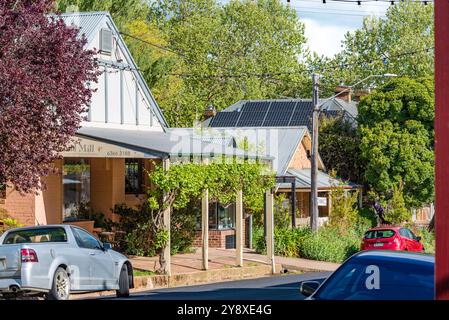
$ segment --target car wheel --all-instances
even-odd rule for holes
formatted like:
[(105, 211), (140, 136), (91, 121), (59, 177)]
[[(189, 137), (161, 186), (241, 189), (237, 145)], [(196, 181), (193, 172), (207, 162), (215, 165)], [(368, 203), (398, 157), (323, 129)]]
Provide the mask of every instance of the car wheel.
[(119, 283), (119, 288), (120, 289), (116, 290), (116, 296), (119, 297), (129, 297), (129, 280), (128, 269), (126, 264), (123, 264), (123, 265), (120, 272)]
[(52, 287), (47, 296), (47, 300), (68, 300), (70, 295), (70, 279), (65, 269), (61, 267), (59, 267), (56, 271), (54, 276), (53, 279)]

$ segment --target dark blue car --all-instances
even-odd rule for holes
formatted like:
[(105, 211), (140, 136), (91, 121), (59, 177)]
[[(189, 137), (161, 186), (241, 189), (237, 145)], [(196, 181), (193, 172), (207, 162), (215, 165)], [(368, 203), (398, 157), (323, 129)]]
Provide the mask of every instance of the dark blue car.
[(361, 251), (350, 258), (335, 271), (331, 276), (321, 283), (317, 281), (308, 281), (301, 283), (300, 292), (311, 300), (434, 300), (434, 274), (435, 256), (426, 254), (384, 250)]

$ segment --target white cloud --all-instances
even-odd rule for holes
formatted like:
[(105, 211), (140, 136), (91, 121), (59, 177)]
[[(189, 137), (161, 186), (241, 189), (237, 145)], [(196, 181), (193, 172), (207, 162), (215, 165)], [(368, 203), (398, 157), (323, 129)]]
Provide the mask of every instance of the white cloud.
[(324, 55), (330, 57), (341, 51), (341, 42), (344, 38), (344, 35), (349, 31), (354, 31), (358, 27), (354, 27), (330, 24), (324, 25), (313, 19), (305, 18), (301, 19), (305, 26), (305, 34), (310, 51), (315, 52), (320, 55)]

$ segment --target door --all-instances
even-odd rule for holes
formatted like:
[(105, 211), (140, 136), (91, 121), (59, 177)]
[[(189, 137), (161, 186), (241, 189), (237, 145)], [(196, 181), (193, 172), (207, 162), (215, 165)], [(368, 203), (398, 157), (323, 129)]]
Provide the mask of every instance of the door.
[(401, 228), (400, 231), (400, 233), (404, 240), (406, 245), (404, 249), (408, 251), (417, 251), (416, 241), (413, 234), (409, 229), (405, 228)]
[(90, 273), (90, 284), (93, 289), (98, 289), (98, 290), (111, 288), (114, 284), (115, 277), (114, 276), (115, 265), (109, 253), (103, 250), (100, 242), (93, 236), (86, 231), (80, 228), (73, 227), (74, 231), (80, 240), (83, 249), (89, 257)]
[(407, 229), (408, 231), (410, 242), (410, 251), (421, 251), (421, 246), (420, 242), (416, 239), (416, 237), (411, 230)]
[(109, 252), (107, 251), (95, 249), (90, 252), (93, 263), (93, 273), (92, 282), (97, 288), (104, 289), (116, 289), (117, 282), (118, 276), (115, 275), (115, 271), (117, 267), (115, 266), (114, 262), (111, 257)]
[(83, 231), (80, 229), (72, 226), (72, 231), (74, 235), (76, 242), (79, 247), (73, 255), (73, 262), (72, 273), (73, 289), (77, 289), (81, 290), (86, 289), (91, 289), (92, 285), (93, 267), (92, 260), (90, 254), (90, 250), (87, 243), (83, 237), (80, 231)]

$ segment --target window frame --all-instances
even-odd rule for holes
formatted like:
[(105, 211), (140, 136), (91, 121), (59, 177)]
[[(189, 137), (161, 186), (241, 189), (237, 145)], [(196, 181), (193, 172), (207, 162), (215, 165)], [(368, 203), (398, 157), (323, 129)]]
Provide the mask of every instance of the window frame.
[[(81, 228), (73, 226), (71, 226), (72, 232), (76, 242), (79, 248), (83, 249), (94, 250), (103, 250), (101, 242), (88, 232), (85, 230)], [(98, 245), (98, 247), (93, 248), (85, 245), (84, 242), (78, 232), (83, 232), (95, 240)]]
[[(145, 177), (144, 179), (145, 162), (144, 159), (140, 158), (125, 158), (125, 177), (124, 175), (125, 181), (125, 194), (143, 194), (144, 192)], [(127, 180), (129, 176), (127, 168), (127, 165), (132, 164), (133, 164), (136, 163), (137, 165), (137, 187), (134, 191), (129, 189), (127, 184)]]
[[(6, 236), (5, 236), (1, 245), (7, 245), (28, 244), (49, 243), (68, 243), (68, 236), (66, 231), (64, 227), (47, 227), (45, 228), (32, 228), (28, 229), (16, 230), (7, 231)], [(46, 241), (32, 242), (34, 241), (6, 243), (10, 236), (15, 234), (20, 235), (20, 232), (24, 232), (36, 230), (58, 230), (58, 229), (63, 231), (63, 232), (65, 236), (65, 240), (63, 241)], [(47, 236), (47, 234), (44, 235)]]

